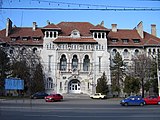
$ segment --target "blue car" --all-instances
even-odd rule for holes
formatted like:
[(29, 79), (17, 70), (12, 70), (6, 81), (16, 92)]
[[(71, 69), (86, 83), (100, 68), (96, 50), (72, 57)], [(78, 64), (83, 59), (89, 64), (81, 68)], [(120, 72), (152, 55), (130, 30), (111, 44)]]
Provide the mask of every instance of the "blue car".
[(140, 96), (131, 96), (129, 97), (128, 97), (120, 101), (120, 104), (124, 106), (132, 105), (136, 105), (143, 106), (145, 103), (144, 99)]

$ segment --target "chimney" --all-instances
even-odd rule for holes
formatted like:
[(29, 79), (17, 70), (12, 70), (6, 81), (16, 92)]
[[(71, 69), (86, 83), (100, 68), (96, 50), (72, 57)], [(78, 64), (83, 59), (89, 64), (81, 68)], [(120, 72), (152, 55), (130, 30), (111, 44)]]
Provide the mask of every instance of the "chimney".
[(141, 38), (144, 38), (143, 29), (143, 22), (142, 21), (137, 25), (136, 29), (139, 34)]
[(112, 24), (112, 32), (117, 32), (117, 24)]
[(156, 36), (156, 25), (155, 24), (151, 24), (151, 34), (154, 36)]
[(49, 19), (48, 21), (47, 19), (47, 25), (51, 24), (50, 23)]
[(12, 28), (12, 21), (8, 18), (7, 18), (6, 31), (6, 37), (8, 37), (11, 32)]
[(32, 30), (35, 31), (37, 26), (35, 21), (34, 23), (33, 21), (33, 26)]
[(103, 20), (100, 24), (100, 25), (104, 27), (104, 22)]

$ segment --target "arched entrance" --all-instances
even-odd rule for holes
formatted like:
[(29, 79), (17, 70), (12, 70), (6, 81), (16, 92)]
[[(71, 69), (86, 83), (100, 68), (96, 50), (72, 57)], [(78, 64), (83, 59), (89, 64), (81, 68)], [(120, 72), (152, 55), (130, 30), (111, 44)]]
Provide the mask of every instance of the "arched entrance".
[(68, 90), (69, 88), (69, 93), (80, 93), (81, 92), (81, 88), (80, 81), (76, 79), (74, 79), (70, 81), (68, 85), (69, 86)]

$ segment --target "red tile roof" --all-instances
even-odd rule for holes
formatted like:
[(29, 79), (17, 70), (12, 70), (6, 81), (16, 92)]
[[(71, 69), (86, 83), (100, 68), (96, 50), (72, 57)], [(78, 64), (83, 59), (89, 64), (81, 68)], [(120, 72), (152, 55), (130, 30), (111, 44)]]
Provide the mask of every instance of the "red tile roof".
[(108, 31), (110, 30), (100, 25), (97, 25), (95, 26), (89, 30), (96, 31), (98, 30), (99, 31)]
[[(22, 28), (16, 27), (14, 28), (12, 28), (12, 30), (9, 36), (7, 38), (6, 35), (6, 29), (4, 29), (1, 31), (0, 32), (0, 38), (4, 41), (11, 44), (17, 44), (32, 45), (43, 45), (43, 34), (40, 28), (38, 28), (34, 31), (33, 32), (32, 28), (20, 27)], [(37, 41), (34, 41), (33, 38), (34, 37), (38, 37), (41, 38)], [(12, 37), (19, 38), (14, 42), (10, 39), (12, 38), (14, 38)], [(28, 40), (22, 40), (22, 37), (28, 37)]]
[(69, 36), (74, 29), (75, 31), (75, 29), (79, 31), (82, 37), (83, 36), (91, 36), (90, 29), (91, 28), (93, 28), (95, 26), (88, 22), (62, 22), (56, 25), (59, 26), (61, 28), (62, 32), (60, 35), (61, 36)]
[(160, 46), (160, 38), (154, 36), (146, 32), (144, 32), (144, 41), (145, 41), (144, 45), (147, 46)]
[[(61, 36), (54, 41), (56, 43), (66, 42), (73, 43), (75, 42), (84, 43), (90, 42), (91, 43), (97, 43), (92, 37), (92, 32), (96, 30), (98, 31), (102, 31), (109, 32), (108, 36), (108, 45), (112, 47), (113, 46), (137, 46), (152, 46), (159, 45), (160, 47), (160, 38), (154, 36), (146, 32), (144, 32), (144, 38), (142, 39), (138, 33), (137, 30), (133, 29), (117, 29), (117, 32), (112, 32), (112, 30), (106, 28), (100, 25), (95, 26), (92, 24), (88, 22), (62, 22), (56, 25), (54, 24), (50, 24), (42, 28), (36, 28), (35, 32), (34, 30), (33, 32), (32, 27), (14, 27), (8, 37), (6, 37), (6, 30), (4, 29), (0, 31), (0, 41), (2, 44), (2, 41), (14, 44), (36, 45), (42, 45), (43, 43), (43, 39), (44, 35), (43, 33), (45, 29), (55, 29), (59, 31), (59, 36)], [(64, 36), (70, 36), (71, 32), (75, 29), (79, 31), (81, 37), (79, 38), (73, 38), (61, 37)], [(17, 37), (18, 38), (15, 42), (11, 41), (12, 36), (13, 37)], [(35, 41), (34, 42), (33, 37), (39, 37), (40, 39), (39, 41)], [(134, 43), (133, 39), (138, 39), (141, 41), (138, 43)], [(111, 40), (113, 39), (117, 39), (119, 41), (115, 43)], [(28, 37), (28, 40), (22, 40), (22, 37)], [(123, 39), (128, 39), (128, 43), (123, 42)], [(85, 38), (88, 37), (90, 38)]]
[(53, 24), (49, 24), (46, 26), (42, 28), (46, 29), (62, 29), (60, 28), (56, 25), (52, 23)]

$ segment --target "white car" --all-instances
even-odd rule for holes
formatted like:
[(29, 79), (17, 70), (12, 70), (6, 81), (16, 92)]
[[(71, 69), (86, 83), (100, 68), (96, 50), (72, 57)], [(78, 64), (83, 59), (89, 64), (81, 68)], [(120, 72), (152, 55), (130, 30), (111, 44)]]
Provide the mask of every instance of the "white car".
[(95, 99), (105, 99), (107, 96), (100, 93), (95, 93), (94, 95), (90, 95), (90, 98)]

